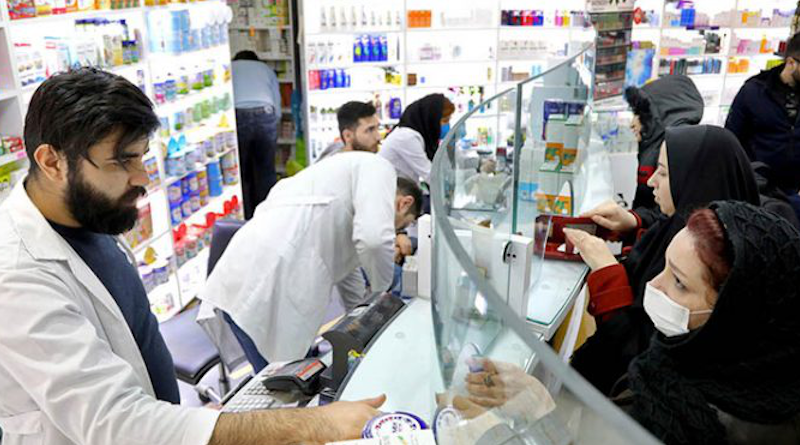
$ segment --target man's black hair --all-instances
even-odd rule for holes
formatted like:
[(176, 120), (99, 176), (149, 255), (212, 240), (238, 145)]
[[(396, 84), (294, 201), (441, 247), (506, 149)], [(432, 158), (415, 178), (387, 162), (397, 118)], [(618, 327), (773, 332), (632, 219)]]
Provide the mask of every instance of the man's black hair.
[(791, 57), (795, 59), (800, 60), (800, 32), (794, 35), (788, 39), (784, 56), (787, 57)]
[(51, 145), (56, 151), (64, 154), (71, 169), (80, 158), (88, 159), (89, 148), (115, 132), (119, 132), (119, 138), (116, 143), (115, 152), (121, 161), (124, 149), (134, 143), (150, 137), (160, 124), (149, 98), (136, 86), (124, 78), (95, 68), (81, 68), (55, 75), (42, 83), (32, 96), (25, 120), (24, 140), (30, 165), (30, 174), (35, 175), (39, 169), (34, 158), (35, 149), (44, 144)]
[(419, 186), (413, 181), (403, 177), (397, 177), (397, 194), (404, 196), (410, 196), (415, 200), (410, 210), (418, 218), (422, 212), (422, 192)]
[(260, 60), (258, 56), (255, 52), (248, 50), (242, 50), (244, 51), (239, 51), (234, 57), (232, 60), (236, 61), (237, 60), (243, 60), (260, 61)]
[(372, 103), (368, 102), (351, 101), (344, 104), (337, 110), (337, 117), (340, 134), (344, 142), (343, 131), (347, 129), (350, 130), (355, 131), (358, 126), (359, 120), (363, 118), (367, 118), (376, 115), (377, 111), (375, 107)]

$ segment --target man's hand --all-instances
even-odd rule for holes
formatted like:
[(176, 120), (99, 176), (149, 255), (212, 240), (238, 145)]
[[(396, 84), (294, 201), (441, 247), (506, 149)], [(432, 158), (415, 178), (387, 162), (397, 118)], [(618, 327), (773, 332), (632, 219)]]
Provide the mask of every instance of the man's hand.
[(601, 239), (586, 232), (579, 230), (565, 228), (564, 233), (568, 241), (576, 247), (585, 263), (594, 271), (613, 265), (618, 264), (618, 262), (609, 249), (605, 242)]
[(379, 414), (378, 408), (386, 401), (386, 395), (356, 402), (336, 402), (322, 407), (294, 409), (279, 409), (255, 411), (244, 413), (224, 413), (220, 416), (211, 439), (208, 445), (287, 445), (291, 444), (320, 445), (337, 441), (359, 439), (363, 428), (369, 420)]
[(598, 225), (611, 230), (624, 233), (629, 232), (636, 229), (638, 225), (636, 217), (612, 200), (607, 200), (595, 208), (579, 216), (589, 217)]
[(410, 239), (407, 235), (403, 234), (397, 234), (395, 242), (395, 254), (394, 259), (395, 263), (400, 264), (403, 258), (413, 254), (413, 245)]
[(331, 436), (324, 442), (329, 442), (361, 438), (362, 430), (368, 421), (379, 414), (378, 408), (386, 401), (386, 396), (382, 395), (375, 398), (354, 402), (336, 402), (318, 409), (324, 411), (324, 415), (327, 419)]

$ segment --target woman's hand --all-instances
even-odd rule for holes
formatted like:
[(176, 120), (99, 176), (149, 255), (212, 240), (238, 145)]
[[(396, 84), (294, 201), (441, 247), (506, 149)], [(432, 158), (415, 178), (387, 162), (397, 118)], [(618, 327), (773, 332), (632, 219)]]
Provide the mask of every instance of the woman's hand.
[(508, 415), (535, 420), (547, 414), (555, 408), (555, 402), (543, 384), (536, 378), (527, 374), (521, 367), (511, 364), (483, 359), (483, 371), (471, 373), (466, 377), (468, 396), (465, 400), (454, 399), (453, 406), (460, 411), (465, 412), (467, 418), (474, 417), (481, 414), (481, 409), (496, 409)]
[(618, 264), (618, 262), (603, 240), (586, 232), (579, 230), (565, 228), (564, 233), (568, 241), (576, 247), (585, 263), (594, 271), (613, 265)]
[(579, 216), (589, 217), (598, 225), (611, 230), (624, 233), (637, 229), (638, 225), (636, 217), (628, 211), (612, 200), (607, 200), (595, 208)]

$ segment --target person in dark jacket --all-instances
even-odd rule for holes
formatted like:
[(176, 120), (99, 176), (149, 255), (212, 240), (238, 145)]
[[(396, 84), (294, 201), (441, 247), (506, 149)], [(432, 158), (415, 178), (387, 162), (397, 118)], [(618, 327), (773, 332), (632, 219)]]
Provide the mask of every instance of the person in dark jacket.
[(716, 200), (739, 200), (759, 205), (760, 201), (756, 184), (749, 160), (734, 135), (720, 127), (702, 125), (666, 129), (664, 147), (658, 161), (659, 166), (649, 182), (653, 187), (662, 215), (635, 244), (624, 264), (619, 264), (610, 252), (604, 241), (585, 232), (565, 231), (569, 240), (579, 249), (582, 257), (592, 270), (587, 282), (590, 296), (589, 311), (597, 322), (597, 331), (575, 353), (570, 364), (603, 393), (608, 394), (616, 381), (625, 374), (632, 359), (646, 350), (653, 332), (653, 325), (644, 311), (643, 300), (647, 283), (663, 270), (665, 265), (664, 254), (673, 237), (685, 226), (689, 213)]
[(656, 170), (660, 147), (663, 142), (666, 128), (687, 125), (698, 125), (702, 119), (704, 110), (704, 101), (694, 83), (689, 77), (681, 75), (672, 75), (663, 77), (640, 88), (630, 87), (625, 90), (625, 97), (634, 114), (632, 129), (639, 143), (638, 156), (637, 187), (632, 207), (642, 219), (643, 226), (647, 227), (659, 217), (660, 212), (653, 198), (653, 189), (648, 186), (647, 182)]
[(787, 41), (784, 64), (750, 78), (741, 89), (733, 101), (725, 126), (737, 136), (751, 160), (755, 162), (762, 162), (768, 166), (767, 179), (786, 195), (798, 218), (800, 219), (800, 197), (797, 192), (800, 188), (800, 32)]

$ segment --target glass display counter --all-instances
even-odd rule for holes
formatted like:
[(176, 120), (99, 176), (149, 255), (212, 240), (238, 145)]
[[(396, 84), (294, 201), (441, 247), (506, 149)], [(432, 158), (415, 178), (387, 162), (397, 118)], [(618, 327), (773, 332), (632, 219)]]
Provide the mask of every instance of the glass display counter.
[(544, 247), (552, 215), (573, 216), (611, 197), (611, 181), (603, 144), (592, 125), (598, 120), (591, 101), (593, 45), (575, 49), (551, 69), (483, 102), (454, 124), (434, 157), (431, 183), (432, 219), (431, 300), (413, 299), (369, 347), (340, 390), (338, 399), (355, 400), (386, 392), (388, 398), (384, 411), (410, 411), (434, 427), (438, 444), (490, 444), (657, 443), (645, 430), (623, 413), (560, 359), (547, 343), (571, 307), (584, 282), (587, 269), (582, 263), (545, 259)]

